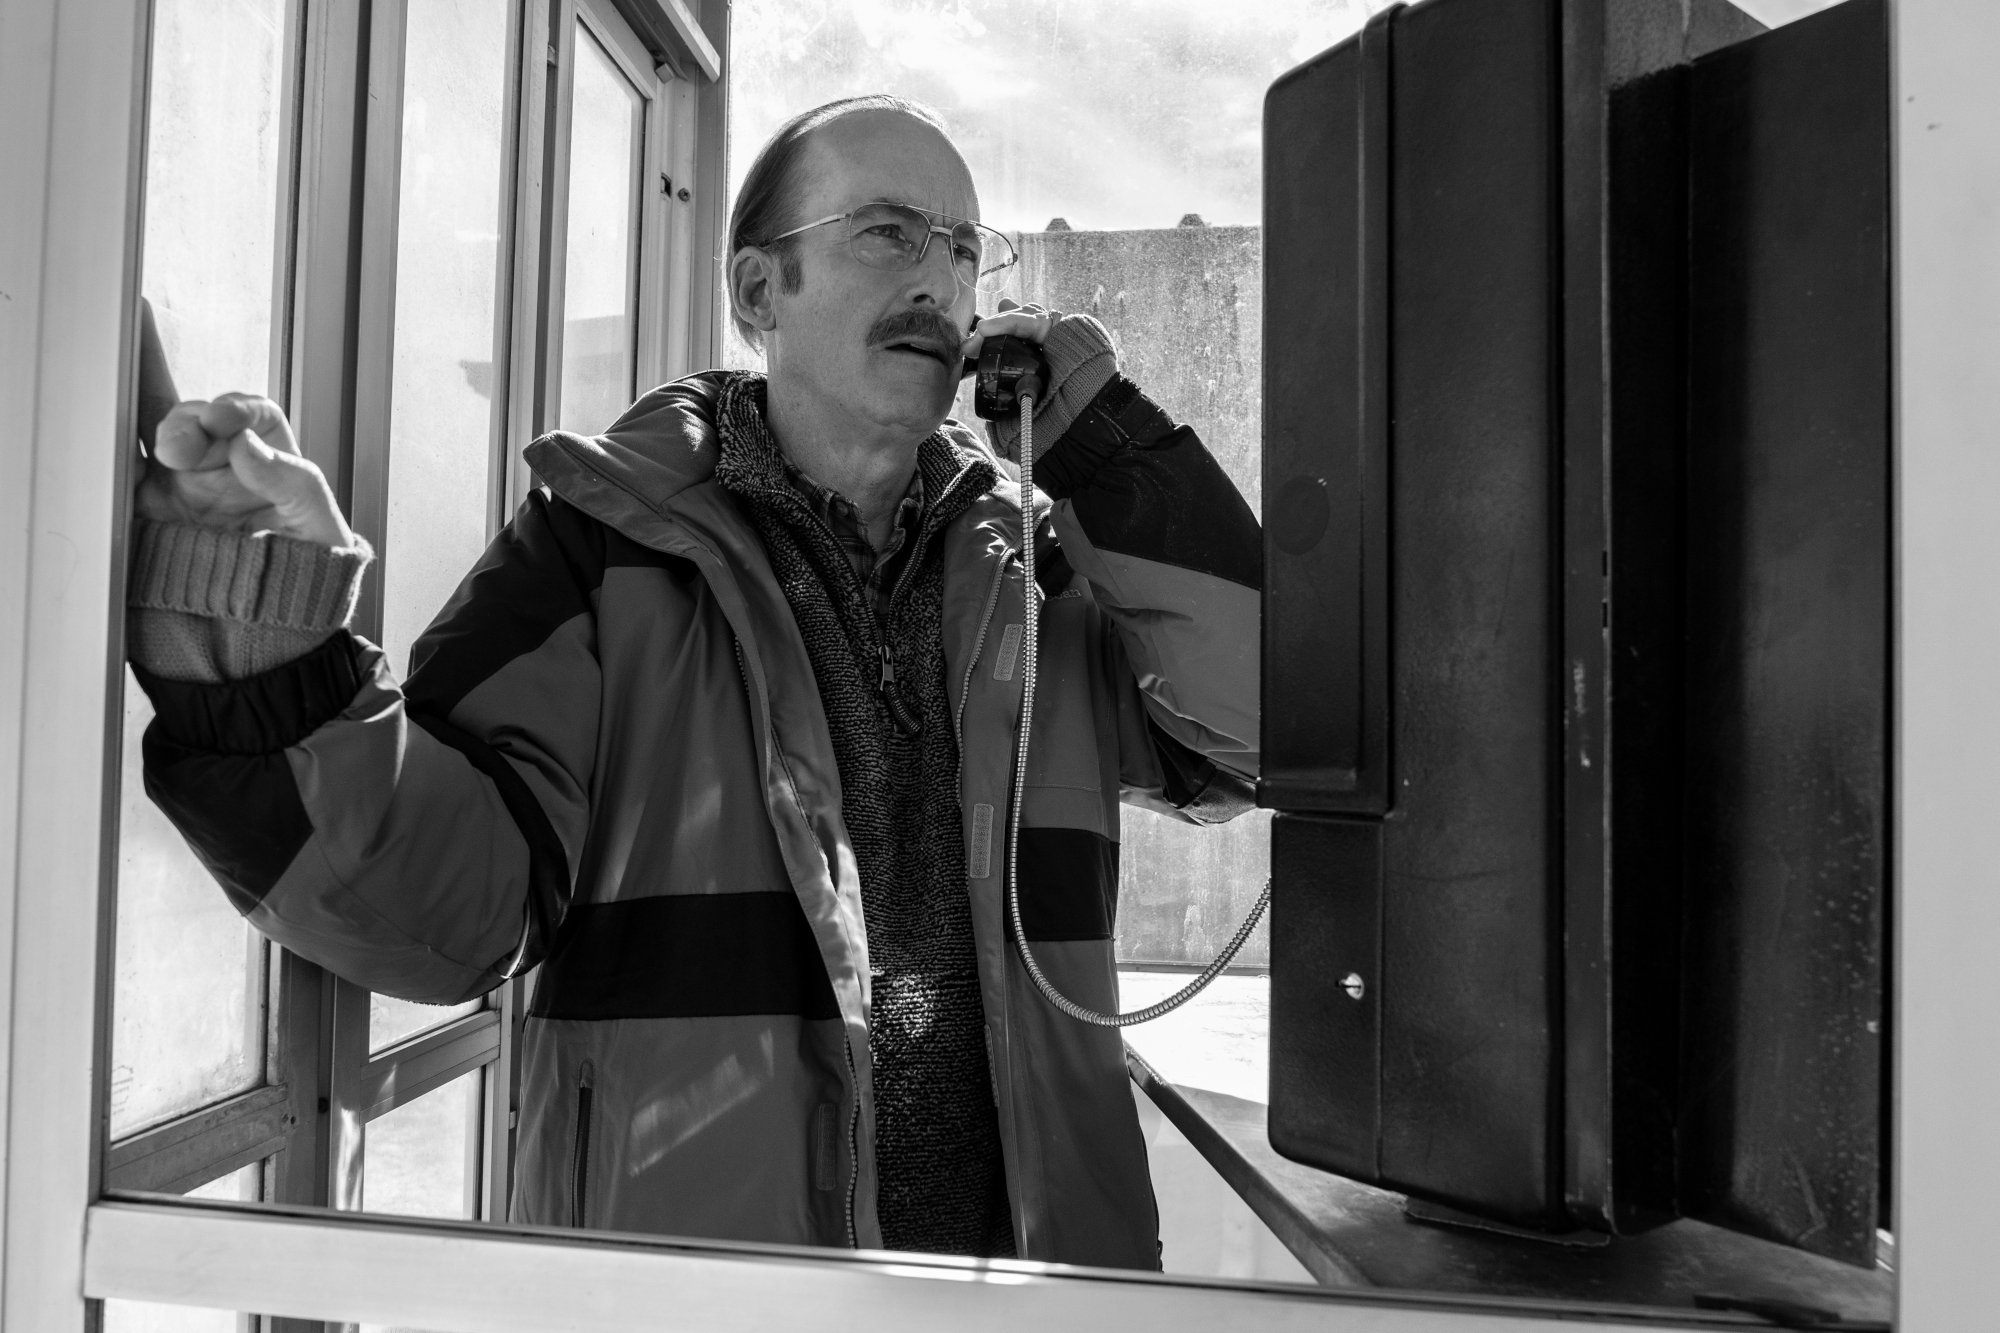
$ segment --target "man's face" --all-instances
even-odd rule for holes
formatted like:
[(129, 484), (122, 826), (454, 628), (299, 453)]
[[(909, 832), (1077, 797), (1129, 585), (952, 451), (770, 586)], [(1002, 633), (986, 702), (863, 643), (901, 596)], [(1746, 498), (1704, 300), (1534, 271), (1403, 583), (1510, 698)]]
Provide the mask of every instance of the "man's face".
[[(863, 265), (851, 255), (844, 226), (832, 224), (802, 233), (797, 239), (803, 281), (797, 293), (772, 292), (776, 328), (764, 334), (771, 379), (799, 397), (820, 400), (842, 417), (895, 434), (927, 435), (948, 413), (959, 378), (958, 343), (970, 329), (975, 295), (956, 277), (945, 237), (935, 237), (922, 262), (911, 270), (887, 271)], [(977, 201), (969, 170), (946, 138), (928, 124), (894, 111), (869, 111), (846, 116), (815, 131), (807, 146), (804, 197), (791, 226), (876, 201), (905, 203), (963, 218), (977, 219)], [(912, 340), (942, 354), (909, 348)]]

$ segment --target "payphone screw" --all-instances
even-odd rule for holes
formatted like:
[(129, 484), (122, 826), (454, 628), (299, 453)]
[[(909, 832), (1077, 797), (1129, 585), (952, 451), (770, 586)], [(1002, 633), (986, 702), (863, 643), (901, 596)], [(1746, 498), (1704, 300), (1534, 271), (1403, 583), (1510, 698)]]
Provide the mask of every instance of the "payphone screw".
[(1351, 999), (1358, 1001), (1363, 998), (1365, 991), (1365, 984), (1363, 979), (1358, 973), (1350, 972), (1341, 980), (1341, 987)]

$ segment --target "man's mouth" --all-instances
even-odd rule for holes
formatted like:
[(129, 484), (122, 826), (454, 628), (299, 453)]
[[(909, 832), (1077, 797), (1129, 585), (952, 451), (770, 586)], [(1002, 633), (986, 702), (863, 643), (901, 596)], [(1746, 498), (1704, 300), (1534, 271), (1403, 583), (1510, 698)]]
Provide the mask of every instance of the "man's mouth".
[(950, 353), (939, 344), (922, 339), (903, 339), (884, 344), (884, 350), (895, 352), (913, 353), (931, 359), (949, 370), (953, 368), (953, 361)]

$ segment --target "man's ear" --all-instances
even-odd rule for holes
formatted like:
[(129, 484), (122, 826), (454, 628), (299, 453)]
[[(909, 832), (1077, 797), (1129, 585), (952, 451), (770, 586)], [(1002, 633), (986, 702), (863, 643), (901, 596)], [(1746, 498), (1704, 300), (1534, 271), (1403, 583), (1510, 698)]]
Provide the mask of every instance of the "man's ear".
[(728, 274), (730, 298), (735, 313), (762, 334), (775, 328), (776, 317), (773, 300), (778, 279), (778, 258), (764, 249), (745, 246), (731, 257)]

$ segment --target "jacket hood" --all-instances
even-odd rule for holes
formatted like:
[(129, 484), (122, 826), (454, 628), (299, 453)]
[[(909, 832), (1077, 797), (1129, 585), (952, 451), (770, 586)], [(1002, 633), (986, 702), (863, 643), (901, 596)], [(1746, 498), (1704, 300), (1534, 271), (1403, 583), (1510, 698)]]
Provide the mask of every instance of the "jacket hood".
[(641, 396), (603, 434), (591, 436), (555, 430), (531, 443), (524, 456), (536, 475), (550, 482), (580, 466), (657, 512), (678, 493), (712, 479), (719, 456), (715, 418), (717, 402), (730, 371), (706, 371), (658, 387)]

